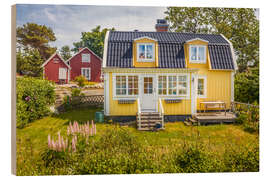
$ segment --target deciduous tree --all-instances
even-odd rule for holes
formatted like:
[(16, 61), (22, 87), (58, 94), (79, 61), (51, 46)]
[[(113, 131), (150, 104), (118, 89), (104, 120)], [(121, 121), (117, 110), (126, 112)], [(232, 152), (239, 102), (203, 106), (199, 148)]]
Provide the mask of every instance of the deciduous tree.
[(72, 55), (71, 54), (71, 50), (69, 46), (67, 45), (66, 45), (62, 47), (60, 51), (60, 53), (62, 57), (64, 60), (68, 60)]
[(222, 34), (230, 40), (233, 44), (238, 61), (239, 71), (242, 72), (247, 70), (249, 66), (254, 67), (258, 67), (259, 63), (259, 21), (255, 14), (256, 9), (244, 8), (192, 8), (172, 7), (168, 7), (166, 13), (166, 19), (170, 22), (170, 31), (180, 32), (203, 33), (209, 33)]
[(102, 27), (98, 26), (97, 27), (91, 30), (91, 32), (82, 32), (81, 35), (81, 41), (72, 43), (74, 44), (74, 49), (71, 49), (75, 52), (79, 52), (79, 48), (87, 47), (100, 57), (102, 58), (103, 55), (104, 41), (106, 33), (109, 30), (113, 31), (115, 30), (114, 28), (110, 29), (105, 28), (101, 30), (101, 28)]

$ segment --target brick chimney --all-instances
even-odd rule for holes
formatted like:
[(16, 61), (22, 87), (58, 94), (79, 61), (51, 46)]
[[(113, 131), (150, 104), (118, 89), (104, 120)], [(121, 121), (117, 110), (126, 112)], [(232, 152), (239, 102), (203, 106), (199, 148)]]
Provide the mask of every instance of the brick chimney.
[(168, 25), (166, 20), (164, 19), (157, 19), (157, 24), (155, 25), (156, 31), (157, 32), (167, 32), (168, 30), (169, 25)]

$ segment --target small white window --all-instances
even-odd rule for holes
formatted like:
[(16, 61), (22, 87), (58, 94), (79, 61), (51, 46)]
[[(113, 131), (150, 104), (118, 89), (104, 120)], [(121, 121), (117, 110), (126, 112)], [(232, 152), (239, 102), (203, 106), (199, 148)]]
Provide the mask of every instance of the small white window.
[(67, 68), (59, 68), (59, 79), (60, 79), (63, 80), (61, 79), (65, 80), (67, 75)]
[(207, 92), (207, 86), (206, 88), (207, 84), (207, 80), (206, 76), (205, 76), (202, 75), (198, 77), (198, 84), (197, 93), (199, 98), (206, 98)]
[(154, 57), (155, 52), (154, 47), (154, 43), (138, 43), (137, 46), (137, 61), (142, 62), (153, 62), (155, 60)]
[(90, 62), (90, 54), (86, 53), (82, 54), (82, 62)]
[(190, 57), (190, 63), (206, 63), (206, 46), (198, 45), (190, 45), (190, 49), (189, 51), (190, 55), (189, 59)]
[(85, 77), (87, 80), (91, 80), (91, 69), (89, 68), (81, 68), (81, 75)]

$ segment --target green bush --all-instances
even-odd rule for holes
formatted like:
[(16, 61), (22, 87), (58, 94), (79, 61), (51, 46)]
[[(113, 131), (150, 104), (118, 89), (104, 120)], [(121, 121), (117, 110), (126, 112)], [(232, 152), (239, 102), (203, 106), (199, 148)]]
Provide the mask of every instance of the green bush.
[(87, 80), (84, 76), (80, 75), (80, 76), (75, 77), (75, 82), (77, 82), (79, 87), (81, 87), (81, 88), (85, 86), (87, 84), (84, 84), (88, 81)]
[(42, 80), (33, 78), (18, 78), (16, 84), (17, 88), (16, 89), (17, 100), (16, 111), (17, 120), (16, 121), (17, 127), (20, 128), (24, 127), (25, 125), (49, 114), (50, 110), (49, 111), (49, 106), (53, 104), (55, 100), (55, 96), (54, 89), (52, 83), (46, 80)]
[(258, 172), (259, 170), (259, 147), (258, 147), (255, 142), (254, 144), (248, 145), (246, 147), (228, 148), (224, 154), (224, 162), (226, 169), (225, 167), (224, 171), (229, 172)]
[(235, 101), (237, 101), (246, 103), (250, 103), (259, 102), (259, 69), (257, 68), (253, 68), (255, 69), (250, 69), (249, 71), (240, 73), (237, 73), (235, 77)]
[(81, 91), (81, 89), (75, 88), (73, 90), (72, 88), (71, 96), (73, 97), (80, 96), (84, 96), (84, 95)]

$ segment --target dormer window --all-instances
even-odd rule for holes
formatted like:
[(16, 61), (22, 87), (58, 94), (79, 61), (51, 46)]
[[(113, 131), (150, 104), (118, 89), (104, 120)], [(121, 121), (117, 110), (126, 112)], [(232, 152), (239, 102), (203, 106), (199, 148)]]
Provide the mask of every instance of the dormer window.
[(138, 43), (137, 46), (137, 58), (138, 62), (151, 62), (155, 61), (154, 56), (155, 52), (154, 54), (154, 43)]
[(82, 62), (90, 62), (90, 54), (86, 53), (82, 54)]
[(190, 56), (189, 57), (190, 63), (206, 63), (206, 46), (200, 45), (190, 45), (189, 54)]

